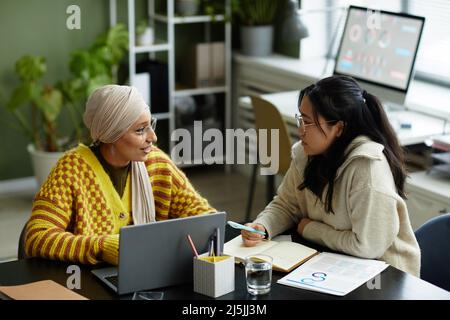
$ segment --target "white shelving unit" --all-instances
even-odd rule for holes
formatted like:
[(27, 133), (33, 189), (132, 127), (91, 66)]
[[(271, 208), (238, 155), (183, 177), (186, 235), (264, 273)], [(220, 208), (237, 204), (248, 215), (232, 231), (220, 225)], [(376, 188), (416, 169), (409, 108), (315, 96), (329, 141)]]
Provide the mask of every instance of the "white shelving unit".
[[(223, 94), (225, 99), (224, 104), (224, 119), (222, 119), (224, 129), (231, 128), (231, 25), (229, 21), (226, 21), (225, 16), (230, 16), (230, 0), (224, 0), (226, 10), (225, 14), (220, 14), (213, 17), (207, 15), (189, 16), (180, 17), (175, 15), (175, 0), (164, 0), (167, 6), (165, 14), (155, 12), (155, 0), (147, 0), (149, 25), (154, 27), (156, 22), (165, 23), (167, 26), (167, 39), (161, 40), (155, 39), (155, 44), (148, 46), (136, 46), (135, 35), (135, 0), (126, 0), (128, 13), (129, 51), (129, 77), (130, 85), (135, 85), (136, 65), (136, 54), (148, 53), (150, 58), (154, 58), (157, 52), (167, 52), (168, 79), (169, 101), (168, 112), (158, 113), (152, 113), (158, 120), (163, 119), (169, 121), (168, 144), (171, 151), (175, 143), (170, 139), (171, 133), (176, 129), (175, 122), (175, 109), (174, 102), (177, 97), (204, 95), (213, 94)], [(176, 70), (175, 47), (175, 43), (177, 40), (175, 34), (175, 28), (181, 28), (187, 24), (205, 24), (206, 29), (204, 42), (209, 42), (209, 24), (214, 23), (221, 23), (224, 28), (224, 34), (225, 82), (223, 86), (204, 87), (198, 88), (176, 89), (175, 68)], [(117, 22), (117, 4), (118, 0), (110, 0), (110, 24), (114, 26)], [(194, 164), (198, 164), (198, 159), (193, 159)], [(180, 159), (173, 159), (178, 163)], [(179, 165), (183, 166), (183, 162)]]
[[(172, 19), (172, 23), (176, 24), (193, 23), (203, 23), (212, 22), (212, 18), (209, 16), (189, 16), (185, 17), (175, 17)], [(168, 23), (170, 22), (170, 19), (166, 16), (158, 14), (155, 14), (150, 16), (150, 18), (154, 18), (157, 21)], [(215, 17), (215, 21), (219, 22), (220, 21), (224, 21), (224, 16), (222, 15), (216, 15)]]

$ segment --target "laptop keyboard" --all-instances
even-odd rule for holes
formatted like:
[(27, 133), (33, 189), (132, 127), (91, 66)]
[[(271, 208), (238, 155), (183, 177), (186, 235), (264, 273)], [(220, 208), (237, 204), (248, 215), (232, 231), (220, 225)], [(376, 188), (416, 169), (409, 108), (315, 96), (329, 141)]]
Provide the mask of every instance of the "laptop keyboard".
[(110, 276), (103, 278), (108, 281), (112, 284), (117, 288), (118, 288), (118, 276), (117, 275), (113, 276)]

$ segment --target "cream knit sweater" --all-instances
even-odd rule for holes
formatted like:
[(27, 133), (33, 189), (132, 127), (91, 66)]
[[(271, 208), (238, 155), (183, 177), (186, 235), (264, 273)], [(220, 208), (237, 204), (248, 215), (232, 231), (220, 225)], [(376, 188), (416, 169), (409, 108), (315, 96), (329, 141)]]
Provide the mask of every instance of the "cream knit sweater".
[(383, 146), (370, 140), (366, 137), (360, 135), (350, 144), (349, 150), (353, 149), (337, 172), (332, 203), (334, 213), (326, 213), (323, 203), (309, 190), (305, 189), (299, 192), (298, 187), (303, 180), (303, 173), (307, 158), (300, 143), (293, 146), (291, 166), (278, 190), (277, 195), (269, 205), (258, 216), (255, 222), (264, 225), (270, 238), (290, 228), (296, 227), (302, 217), (307, 217), (313, 221), (304, 228), (303, 234), (304, 238), (334, 250), (358, 257), (382, 260), (399, 269), (417, 276), (420, 272), (420, 250), (411, 226), (406, 205), (403, 199), (397, 194), (392, 174), (386, 158), (383, 153)]

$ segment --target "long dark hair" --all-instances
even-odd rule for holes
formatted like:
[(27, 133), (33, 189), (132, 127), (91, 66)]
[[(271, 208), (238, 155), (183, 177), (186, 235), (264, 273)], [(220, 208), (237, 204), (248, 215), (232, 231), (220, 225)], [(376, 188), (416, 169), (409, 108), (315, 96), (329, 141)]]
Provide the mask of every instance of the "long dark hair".
[[(346, 153), (347, 146), (358, 136), (365, 135), (373, 141), (382, 144), (384, 148), (383, 152), (386, 157), (392, 172), (397, 192), (402, 198), (406, 198), (404, 187), (405, 180), (407, 175), (404, 164), (404, 153), (391, 126), (381, 103), (377, 97), (361, 89), (353, 78), (346, 76), (332, 76), (323, 79), (301, 91), (298, 100), (299, 108), (303, 98), (307, 95), (313, 107), (313, 114), (314, 120), (324, 135), (325, 133), (319, 124), (318, 116), (319, 114), (327, 120), (343, 121), (344, 125), (342, 133), (330, 146), (324, 154), (309, 156), (304, 172), (304, 180), (298, 188), (302, 190), (306, 188), (312, 191), (325, 205), (325, 211), (334, 213), (332, 207), (332, 199), (334, 188), (334, 182), (337, 170), (344, 162), (350, 150)], [(328, 185), (328, 189), (323, 200), (324, 189)]]

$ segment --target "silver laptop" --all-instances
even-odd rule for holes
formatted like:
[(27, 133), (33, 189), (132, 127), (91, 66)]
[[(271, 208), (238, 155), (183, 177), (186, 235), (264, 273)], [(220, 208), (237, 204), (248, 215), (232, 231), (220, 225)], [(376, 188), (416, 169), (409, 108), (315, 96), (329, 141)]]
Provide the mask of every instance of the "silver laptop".
[(191, 282), (193, 278), (193, 260), (194, 254), (187, 239), (187, 234), (191, 236), (199, 254), (207, 252), (209, 248), (210, 238), (219, 227), (219, 246), (223, 249), (226, 216), (225, 212), (216, 213), (156, 222), (148, 224), (135, 226), (127, 226), (120, 229), (119, 256), (118, 267), (111, 267), (92, 270), (92, 273), (119, 294), (124, 294), (144, 290), (148, 290)]

